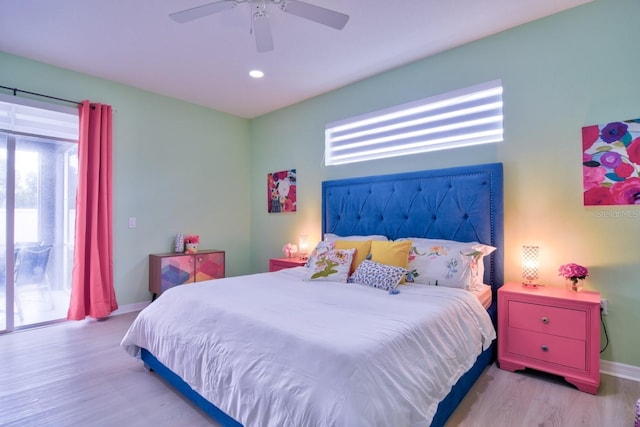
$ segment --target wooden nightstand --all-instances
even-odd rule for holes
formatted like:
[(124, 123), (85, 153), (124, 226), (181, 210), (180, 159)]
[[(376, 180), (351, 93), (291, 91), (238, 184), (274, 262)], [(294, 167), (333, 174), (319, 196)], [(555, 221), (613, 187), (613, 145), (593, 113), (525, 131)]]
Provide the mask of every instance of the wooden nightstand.
[(600, 293), (587, 291), (573, 292), (557, 287), (524, 288), (520, 283), (509, 283), (498, 289), (498, 360), (500, 368), (510, 371), (530, 368), (562, 376), (580, 390), (596, 395), (600, 382)]
[(307, 261), (306, 259), (294, 258), (271, 258), (269, 261), (269, 271), (271, 272), (278, 271), (284, 269), (305, 265)]
[(173, 253), (149, 254), (149, 291), (153, 294), (152, 301), (164, 291), (174, 286), (184, 284), (225, 277), (225, 251), (215, 250), (201, 250), (196, 253)]

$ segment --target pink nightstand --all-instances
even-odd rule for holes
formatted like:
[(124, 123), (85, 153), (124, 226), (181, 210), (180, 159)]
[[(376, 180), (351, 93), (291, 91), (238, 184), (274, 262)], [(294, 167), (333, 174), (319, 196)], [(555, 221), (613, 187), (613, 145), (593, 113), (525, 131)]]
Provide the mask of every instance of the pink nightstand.
[(306, 259), (294, 258), (273, 258), (269, 260), (269, 271), (271, 272), (278, 271), (283, 269), (295, 267), (300, 266), (304, 266), (307, 261)]
[(573, 292), (557, 287), (525, 288), (519, 283), (509, 283), (498, 289), (498, 360), (500, 368), (510, 371), (530, 368), (562, 376), (580, 390), (596, 395), (600, 382), (600, 293), (587, 291)]

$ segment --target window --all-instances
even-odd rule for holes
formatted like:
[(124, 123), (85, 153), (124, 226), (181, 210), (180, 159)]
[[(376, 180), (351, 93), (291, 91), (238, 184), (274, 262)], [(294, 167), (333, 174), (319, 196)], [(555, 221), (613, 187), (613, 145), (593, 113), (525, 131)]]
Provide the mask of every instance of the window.
[(336, 165), (466, 146), (499, 142), (503, 140), (502, 85), (500, 80), (486, 83), (431, 97), (356, 117), (328, 124), (325, 129), (325, 165)]

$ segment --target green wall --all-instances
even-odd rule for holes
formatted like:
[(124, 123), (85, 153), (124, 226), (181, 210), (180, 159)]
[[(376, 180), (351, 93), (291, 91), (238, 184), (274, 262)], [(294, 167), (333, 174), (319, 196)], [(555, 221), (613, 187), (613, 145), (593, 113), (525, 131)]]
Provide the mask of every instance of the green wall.
[[(148, 283), (148, 254), (172, 251), (175, 232), (200, 234), (202, 248), (217, 248), (226, 250), (227, 276), (249, 273), (246, 258), (250, 248), (249, 213), (249, 126), (247, 120), (148, 92), (21, 58), (0, 53), (0, 84), (68, 99), (79, 100), (86, 99), (111, 105), (114, 109), (113, 128), (113, 179), (114, 279), (117, 298), (120, 306), (149, 300)], [(128, 217), (137, 217), (137, 229), (128, 229)]]
[[(640, 37), (637, 19), (640, 14), (640, 3), (634, 0), (597, 0), (588, 4), (499, 34), (377, 76), (261, 117), (251, 121), (251, 246), (254, 271), (265, 271), (269, 257), (281, 256), (280, 249), (285, 242), (296, 242), (298, 234), (308, 234), (313, 242), (320, 238), (320, 189), (322, 180), (501, 161), (505, 168), (505, 259), (507, 280), (520, 281), (520, 247), (528, 243), (541, 246), (541, 281), (550, 286), (562, 286), (557, 270), (562, 263), (576, 262), (590, 267), (591, 275), (586, 282), (587, 289), (599, 290), (609, 301), (609, 314), (606, 318), (611, 343), (602, 356), (605, 360), (640, 366), (640, 353), (635, 326), (640, 323), (637, 241), (640, 236), (640, 219), (635, 207), (584, 207), (582, 201), (581, 126), (640, 117), (640, 81), (637, 77), (640, 60), (633, 47)], [(465, 148), (362, 163), (346, 166), (323, 167), (324, 131), (325, 123), (498, 78), (503, 80), (505, 140), (501, 144)], [(291, 214), (268, 214), (265, 207), (266, 173), (296, 167), (298, 174), (298, 212)]]

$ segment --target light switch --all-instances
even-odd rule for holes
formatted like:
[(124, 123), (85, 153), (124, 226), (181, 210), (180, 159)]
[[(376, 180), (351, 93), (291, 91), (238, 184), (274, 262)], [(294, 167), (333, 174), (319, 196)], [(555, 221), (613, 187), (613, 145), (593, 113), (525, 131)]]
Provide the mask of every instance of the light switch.
[(136, 228), (137, 224), (136, 217), (129, 217), (128, 222), (128, 227), (131, 228)]

